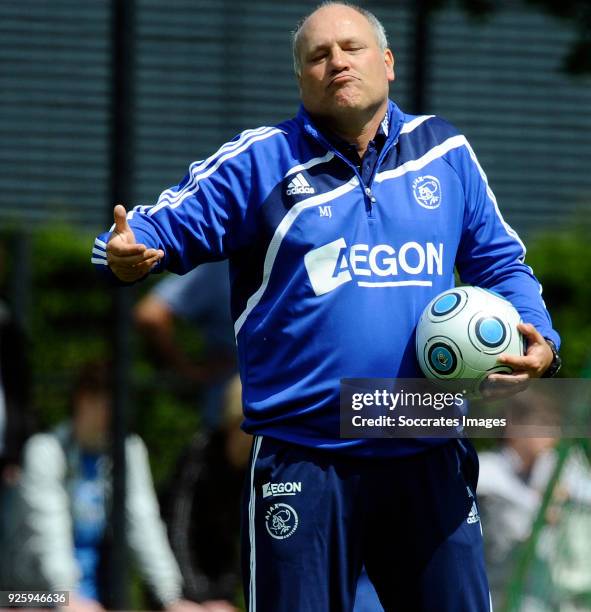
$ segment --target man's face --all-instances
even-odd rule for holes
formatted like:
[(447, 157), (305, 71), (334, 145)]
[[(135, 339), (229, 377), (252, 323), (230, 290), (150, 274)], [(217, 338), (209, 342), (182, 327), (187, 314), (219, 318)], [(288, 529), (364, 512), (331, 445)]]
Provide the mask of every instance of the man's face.
[(305, 108), (313, 115), (329, 117), (339, 117), (353, 111), (377, 110), (388, 98), (388, 82), (394, 80), (394, 59), (390, 50), (382, 51), (376, 39), (373, 28), (364, 16), (349, 7), (336, 5), (322, 8), (313, 13), (303, 25), (299, 39), (299, 55), (301, 63), (301, 72), (299, 79), (301, 98)]
[(82, 448), (89, 451), (98, 452), (103, 451), (107, 446), (111, 419), (110, 396), (107, 392), (82, 390), (77, 393), (74, 399), (73, 423), (75, 438)]

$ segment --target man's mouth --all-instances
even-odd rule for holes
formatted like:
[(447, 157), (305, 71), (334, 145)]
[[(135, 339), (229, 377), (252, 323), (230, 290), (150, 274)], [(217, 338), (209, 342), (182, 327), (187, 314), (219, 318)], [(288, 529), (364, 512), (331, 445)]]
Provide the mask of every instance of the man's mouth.
[(332, 79), (331, 80), (329, 84), (329, 87), (335, 85), (339, 85), (352, 81), (360, 80), (358, 78), (353, 76), (354, 75), (346, 74), (341, 74), (343, 75), (338, 75)]

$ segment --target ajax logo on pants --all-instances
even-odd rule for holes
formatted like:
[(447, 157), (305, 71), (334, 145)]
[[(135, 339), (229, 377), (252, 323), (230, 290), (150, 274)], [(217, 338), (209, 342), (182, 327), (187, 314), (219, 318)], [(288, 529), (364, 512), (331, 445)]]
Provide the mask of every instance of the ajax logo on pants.
[(280, 539), (284, 539), (290, 537), (296, 530), (299, 522), (297, 513), (290, 505), (283, 503), (278, 503), (270, 506), (265, 515), (265, 519), (267, 531), (273, 538)]

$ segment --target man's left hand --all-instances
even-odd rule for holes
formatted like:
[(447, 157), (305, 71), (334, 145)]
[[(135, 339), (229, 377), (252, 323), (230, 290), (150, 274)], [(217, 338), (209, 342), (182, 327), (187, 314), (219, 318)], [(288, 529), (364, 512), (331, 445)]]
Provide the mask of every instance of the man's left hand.
[(513, 367), (513, 375), (492, 374), (489, 378), (493, 379), (498, 378), (504, 378), (507, 376), (516, 376), (528, 378), (541, 378), (553, 361), (553, 354), (552, 350), (546, 341), (533, 325), (521, 323), (517, 327), (524, 337), (526, 341), (527, 350), (525, 356), (512, 356), (507, 354), (503, 354), (498, 358), (499, 363)]
[(530, 379), (542, 377), (553, 361), (553, 354), (552, 350), (544, 338), (532, 324), (521, 324), (516, 327), (524, 336), (527, 347), (525, 356), (515, 356), (507, 354), (500, 355), (497, 361), (501, 364), (511, 366), (514, 371), (510, 374), (496, 373), (489, 375), (481, 387), (482, 394), (485, 398), (497, 400), (509, 397), (526, 389)]

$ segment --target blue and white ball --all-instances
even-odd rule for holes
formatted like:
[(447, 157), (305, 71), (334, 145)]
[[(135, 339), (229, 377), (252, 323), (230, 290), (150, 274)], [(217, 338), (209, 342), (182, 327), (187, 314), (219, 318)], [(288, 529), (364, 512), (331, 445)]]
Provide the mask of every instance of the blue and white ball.
[(477, 392), (481, 382), (491, 373), (512, 373), (512, 367), (497, 363), (497, 357), (502, 353), (523, 356), (525, 349), (524, 340), (516, 325), (522, 321), (517, 311), (511, 303), (497, 294), (481, 288), (467, 286), (450, 289), (440, 294), (427, 305), (419, 321), (416, 332), (416, 352), (421, 369), (427, 378), (442, 380), (470, 380), (468, 392)]

